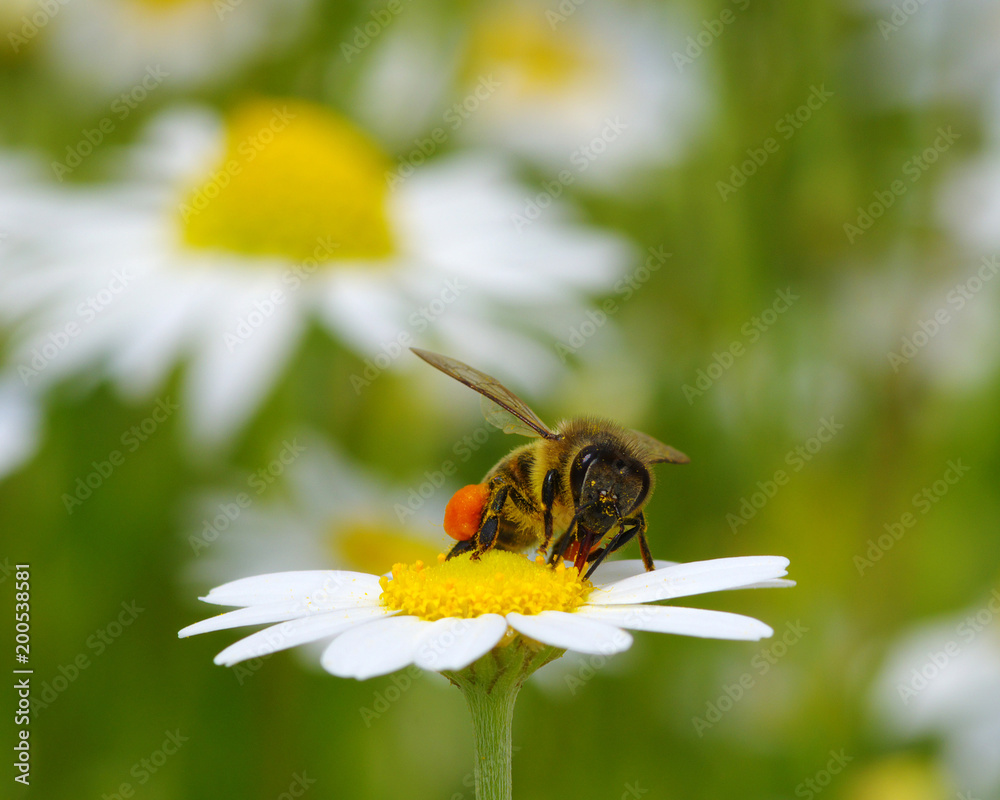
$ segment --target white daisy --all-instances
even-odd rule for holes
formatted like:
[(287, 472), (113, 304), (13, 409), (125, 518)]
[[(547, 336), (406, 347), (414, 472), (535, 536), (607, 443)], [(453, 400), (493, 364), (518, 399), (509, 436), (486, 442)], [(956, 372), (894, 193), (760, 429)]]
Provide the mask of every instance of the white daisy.
[[(283, 47), (302, 29), (310, 3), (304, 0), (108, 0), (76, 0), (51, 4), (55, 10), (44, 30), (45, 55), (64, 80), (91, 91), (96, 102), (103, 95), (139, 92), (145, 80), (148, 89), (150, 68), (164, 75), (172, 90), (216, 84), (231, 77), (238, 67)], [(145, 100), (145, 95), (132, 98), (138, 102)]]
[(892, 646), (873, 688), (873, 703), (877, 717), (896, 739), (924, 741), (928, 736), (940, 741), (943, 760), (957, 784), (988, 796), (995, 796), (1000, 789), (1000, 636), (995, 627), (1000, 608), (1000, 591), (994, 590), (988, 601), (978, 608), (971, 608), (952, 618), (923, 625), (904, 635)]
[(967, 391), (981, 386), (995, 375), (999, 362), (994, 344), (1000, 331), (997, 312), (1000, 301), (1000, 263), (995, 255), (987, 258), (950, 250), (941, 254), (922, 252), (903, 246), (881, 255), (878, 265), (862, 263), (848, 264), (841, 270), (830, 293), (833, 312), (815, 318), (818, 339), (829, 343), (831, 364), (837, 364), (846, 391), (839, 392), (846, 412), (850, 410), (850, 397), (858, 392), (850, 389), (862, 373), (899, 375), (928, 382), (949, 391)]
[(11, 368), (25, 385), (44, 388), (71, 375), (110, 379), (131, 396), (149, 396), (179, 362), (187, 361), (180, 412), (198, 444), (211, 445), (228, 439), (254, 411), (280, 373), (309, 319), (314, 318), (368, 361), (365, 372), (351, 377), (351, 388), (359, 393), (411, 345), (431, 341), (448, 350), (475, 350), (486, 368), (517, 352), (527, 381), (549, 378), (560, 366), (550, 343), (578, 315), (587, 295), (607, 289), (626, 266), (631, 250), (622, 240), (569, 223), (562, 209), (518, 233), (510, 219), (521, 208), (521, 195), (505, 164), (473, 155), (426, 165), (392, 191), (387, 187), (390, 163), (369, 138), (330, 110), (298, 101), (258, 101), (238, 109), (224, 126), (210, 114), (171, 114), (159, 120), (129, 160), (126, 179), (111, 186), (53, 189), (33, 181), (16, 182), (0, 193), (0, 214), (11, 230), (10, 256), (0, 266), (6, 290), (0, 301), (0, 322), (17, 323), (11, 343)]
[[(0, 377), (0, 479), (12, 472), (32, 456), (37, 448), (40, 434), (40, 415), (35, 392), (27, 391), (21, 382), (12, 376)], [(9, 248), (10, 232), (6, 218), (0, 210), (0, 264), (10, 257)], [(10, 162), (0, 159), (0, 183), (22, 172), (22, 166), (16, 162)], [(0, 307), (4, 302), (4, 294), (0, 292)]]
[(951, 171), (939, 194), (938, 212), (943, 222), (961, 244), (974, 252), (993, 254), (1000, 248), (1000, 192), (998, 188), (1000, 177), (1000, 129), (994, 140), (983, 153), (966, 160)]
[(0, 381), (0, 480), (16, 469), (33, 455), (38, 445), (40, 422), (39, 410), (33, 397), (23, 391), (20, 385), (8, 381)]
[[(386, 510), (385, 497), (396, 497), (401, 504), (407, 503), (408, 489), (390, 486), (334, 450), (317, 435), (287, 438), (270, 461), (251, 471), (227, 491), (216, 491), (194, 500), (185, 539), (194, 556), (188, 570), (190, 579), (202, 585), (229, 581), (244, 575), (273, 570), (293, 569), (299, 564), (383, 573), (400, 561), (431, 560), (451, 543), (440, 523), (449, 493), (447, 485), (428, 499), (421, 498), (420, 512)], [(273, 487), (280, 477), (281, 488)]]
[(431, 129), (441, 139), (474, 144), (485, 143), (515, 152), (556, 174), (566, 169), (574, 182), (622, 183), (641, 176), (640, 169), (675, 162), (686, 152), (707, 119), (707, 93), (701, 69), (677, 67), (671, 54), (683, 51), (686, 26), (659, 8), (646, 5), (623, 7), (613, 3), (556, 3), (525, 0), (513, 3), (488, 3), (474, 11), (472, 19), (441, 21), (453, 28), (439, 31), (411, 13), (399, 19), (370, 52), (358, 57), (368, 59), (358, 90), (358, 113), (392, 140), (406, 163), (410, 147), (419, 159), (419, 144)]
[(772, 628), (755, 619), (733, 613), (651, 604), (659, 601), (729, 589), (791, 584), (783, 580), (789, 560), (782, 557), (739, 557), (672, 565), (646, 573), (639, 562), (612, 562), (595, 573), (595, 583), (583, 582), (576, 570), (559, 565), (554, 569), (518, 554), (492, 550), (477, 561), (462, 557), (432, 565), (397, 565), (389, 578), (353, 572), (319, 571), (277, 573), (238, 580), (213, 589), (203, 601), (239, 608), (182, 629), (180, 637), (248, 625), (278, 622), (220, 651), (215, 663), (229, 665), (309, 642), (334, 637), (321, 656), (321, 665), (335, 676), (364, 679), (392, 672), (412, 664), (432, 671), (457, 671), (465, 668), (496, 647), (519, 641), (526, 645), (609, 655), (629, 648), (633, 640), (627, 629), (736, 640), (758, 640), (773, 634)]
[(859, 73), (852, 83), (863, 90), (871, 89), (882, 94), (877, 99), (896, 103), (917, 105), (943, 101), (952, 107), (958, 100), (985, 106), (986, 115), (996, 115), (1000, 108), (1000, 57), (995, 45), (1000, 26), (1000, 10), (992, 0), (921, 0), (911, 3), (901, 3), (896, 0), (864, 0), (861, 5), (870, 14), (871, 24), (865, 28), (859, 41), (859, 52), (851, 59)]

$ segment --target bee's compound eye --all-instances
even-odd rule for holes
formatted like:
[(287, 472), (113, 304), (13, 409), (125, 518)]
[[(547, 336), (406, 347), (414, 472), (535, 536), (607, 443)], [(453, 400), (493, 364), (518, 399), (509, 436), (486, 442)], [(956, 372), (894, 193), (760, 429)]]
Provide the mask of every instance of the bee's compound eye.
[(464, 541), (470, 539), (478, 530), (489, 494), (489, 487), (485, 483), (468, 485), (458, 490), (449, 501), (445, 509), (444, 522), (444, 528), (447, 534), (458, 541)]
[(573, 462), (570, 472), (570, 486), (575, 504), (579, 504), (586, 476), (589, 469), (601, 455), (601, 448), (596, 445), (590, 445), (580, 450)]

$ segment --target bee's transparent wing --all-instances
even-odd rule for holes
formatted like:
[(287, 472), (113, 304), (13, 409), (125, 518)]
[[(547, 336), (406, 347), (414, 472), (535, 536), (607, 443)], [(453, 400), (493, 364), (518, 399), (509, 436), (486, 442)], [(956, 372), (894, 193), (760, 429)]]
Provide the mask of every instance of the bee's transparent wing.
[(648, 452), (650, 463), (666, 463), (683, 464), (691, 462), (689, 457), (678, 450), (640, 431), (632, 431)]
[(506, 434), (516, 434), (538, 438), (541, 434), (536, 429), (528, 425), (518, 417), (484, 395), (480, 402), (482, 413), (487, 422), (501, 430)]
[(485, 400), (482, 405), (484, 415), (489, 422), (508, 433), (520, 433), (530, 436), (540, 436), (551, 439), (559, 439), (559, 435), (548, 428), (522, 400), (492, 377), (464, 363), (446, 356), (415, 348), (410, 348), (414, 353), (431, 365), (481, 394)]

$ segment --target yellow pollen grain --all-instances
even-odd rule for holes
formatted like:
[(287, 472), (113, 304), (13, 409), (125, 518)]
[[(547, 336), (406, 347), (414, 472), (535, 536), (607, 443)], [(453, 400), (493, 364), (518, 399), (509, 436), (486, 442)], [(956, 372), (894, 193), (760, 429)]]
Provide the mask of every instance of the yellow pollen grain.
[(385, 177), (391, 166), (387, 158), (366, 135), (331, 110), (305, 101), (259, 100), (238, 108), (228, 119), (225, 151), (220, 163), (215, 164), (179, 206), (183, 241), (190, 247), (258, 256), (276, 256), (313, 265), (338, 261), (383, 259), (395, 251), (387, 213), (388, 188)]
[(468, 554), (427, 566), (421, 560), (412, 565), (396, 564), (392, 569), (392, 578), (382, 577), (380, 602), (385, 607), (432, 621), (446, 617), (472, 618), (491, 613), (504, 615), (508, 613), (536, 614), (546, 610), (573, 611), (585, 602), (594, 586), (588, 581), (584, 581), (575, 569), (567, 570), (561, 562), (554, 570), (543, 563), (542, 559), (531, 560), (520, 554), (493, 550), (474, 561)]

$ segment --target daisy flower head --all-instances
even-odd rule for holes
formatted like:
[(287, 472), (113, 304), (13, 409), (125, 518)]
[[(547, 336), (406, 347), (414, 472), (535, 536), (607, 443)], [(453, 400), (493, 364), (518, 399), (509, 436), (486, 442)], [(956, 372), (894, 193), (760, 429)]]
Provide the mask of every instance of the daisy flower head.
[[(195, 498), (191, 503), (191, 520), (184, 535), (193, 555), (188, 568), (188, 577), (201, 585), (230, 581), (242, 576), (294, 568), (302, 564), (383, 574), (399, 561), (433, 560), (448, 539), (441, 528), (428, 521), (443, 515), (443, 501), (436, 506), (432, 496), (418, 514), (386, 513), (384, 497), (406, 498), (407, 489), (391, 486), (330, 446), (322, 437), (309, 434), (284, 440), (268, 463), (263, 463), (225, 491), (219, 490)], [(281, 488), (272, 487), (273, 474), (280, 471)]]
[[(207, 111), (169, 112), (154, 121), (144, 140), (124, 156), (125, 177), (110, 185), (57, 188), (26, 180), (0, 194), (0, 211), (11, 214), (11, 257), (0, 264), (0, 275), (9, 289), (0, 303), (0, 320), (15, 324), (10, 358), (19, 381), (38, 389), (71, 376), (110, 380), (129, 396), (149, 396), (179, 363), (185, 363), (180, 410), (193, 441), (207, 448), (226, 442), (254, 412), (292, 354), (307, 323), (314, 320), (363, 358), (386, 368), (417, 338), (480, 348), (487, 363), (513, 351), (522, 353), (528, 381), (540, 382), (560, 366), (548, 341), (580, 314), (588, 296), (610, 287), (631, 259), (631, 250), (621, 239), (575, 224), (562, 209), (519, 234), (510, 222), (522, 195), (506, 163), (474, 154), (427, 163), (394, 189), (389, 187), (390, 160), (371, 137), (332, 110), (302, 100), (251, 100), (222, 119)], [(355, 375), (350, 385), (359, 395), (371, 380)]]
[(950, 106), (962, 102), (981, 107), (987, 116), (995, 117), (1000, 108), (1000, 57), (995, 44), (1000, 25), (1000, 9), (989, 0), (967, 0), (957, 3), (940, 0), (926, 0), (914, 6), (903, 6), (891, 0), (869, 0), (860, 6), (869, 12), (873, 24), (864, 28), (857, 55), (853, 60), (866, 77), (875, 75), (876, 79), (862, 82), (878, 93), (877, 101), (897, 105), (918, 105), (944, 101)]
[(47, 26), (46, 57), (64, 79), (97, 95), (115, 94), (147, 83), (151, 69), (168, 81), (172, 90), (211, 85), (231, 77), (240, 67), (285, 45), (302, 29), (311, 0), (125, 0), (75, 0), (60, 4)]
[(473, 560), (470, 554), (448, 559), (439, 554), (437, 564), (397, 564), (387, 576), (341, 571), (314, 571), (275, 573), (236, 580), (214, 589), (202, 600), (235, 609), (181, 629), (179, 637), (249, 625), (270, 625), (222, 650), (215, 658), (216, 664), (231, 665), (302, 644), (325, 641), (319, 663), (333, 675), (361, 680), (387, 674), (411, 665), (443, 674), (462, 691), (471, 713), (474, 733), (476, 798), (511, 798), (511, 726), (516, 695), (527, 676), (567, 651), (606, 655), (623, 651), (633, 643), (628, 629), (735, 640), (758, 640), (773, 634), (771, 627), (751, 617), (719, 611), (659, 605), (659, 601), (727, 589), (790, 585), (784, 578), (789, 560), (779, 557), (728, 558), (666, 566), (646, 573), (641, 562), (602, 563), (591, 582), (564, 561), (548, 567), (540, 555), (534, 561), (524, 555), (494, 549)]
[[(879, 375), (888, 367), (894, 375), (931, 384), (947, 392), (963, 393), (992, 379), (1000, 363), (995, 342), (1000, 331), (1000, 259), (995, 255), (982, 255), (956, 250), (943, 254), (921, 252), (904, 244), (881, 256), (878, 264), (859, 261), (844, 265), (831, 292), (832, 306), (840, 311), (814, 322), (837, 355), (830, 363), (850, 364), (852, 368), (836, 370), (842, 379), (838, 403), (849, 414), (858, 391), (854, 385), (863, 370)], [(850, 322), (843, 318), (847, 308), (851, 314)]]
[(890, 646), (885, 662), (872, 687), (873, 714), (880, 725), (895, 741), (922, 742), (931, 739), (939, 743), (940, 757), (956, 785), (966, 786), (978, 795), (994, 797), (1000, 790), (1000, 635), (995, 626), (1000, 610), (1000, 589), (994, 589), (980, 606), (967, 608), (954, 617), (924, 623), (903, 634)]
[[(459, 31), (431, 33), (417, 24), (398, 24), (371, 56), (359, 90), (369, 123), (409, 145), (432, 122), (463, 145), (487, 145), (512, 152), (547, 170), (569, 170), (575, 180), (612, 186), (641, 175), (641, 169), (676, 162), (684, 155), (708, 117), (702, 73), (695, 69), (678, 69), (670, 54), (684, 49), (684, 24), (651, 5), (624, 8), (614, 3), (557, 4), (522, 0), (511, 3), (487, 3), (477, 8)], [(436, 42), (455, 42), (452, 48), (431, 47), (420, 38), (433, 35)]]
[[(5, 477), (34, 455), (38, 445), (40, 422), (40, 412), (38, 400), (34, 392), (28, 391), (14, 375), (0, 376), (0, 480)], [(10, 237), (8, 209), (0, 201), (0, 264), (10, 257), (9, 243)], [(24, 173), (24, 166), (16, 161), (0, 157), (0, 181), (6, 181)], [(0, 294), (0, 308), (5, 303)]]
[(335, 676), (364, 679), (387, 674), (412, 664), (435, 672), (460, 672), (496, 648), (498, 653), (523, 651), (547, 661), (566, 650), (607, 655), (628, 649), (633, 641), (628, 629), (721, 639), (758, 640), (772, 635), (772, 628), (755, 619), (734, 613), (654, 604), (661, 601), (722, 590), (791, 584), (783, 580), (789, 560), (781, 557), (740, 557), (671, 565), (646, 573), (640, 562), (611, 562), (595, 572), (593, 583), (562, 563), (553, 568), (515, 553), (493, 550), (476, 560), (462, 556), (432, 564), (396, 565), (387, 577), (335, 570), (276, 573), (241, 579), (213, 589), (203, 601), (237, 608), (182, 629), (183, 636), (256, 624), (272, 625), (231, 645), (216, 656), (217, 664), (229, 665), (308, 642), (332, 638), (320, 658), (322, 666)]
[(948, 166), (947, 174), (939, 191), (938, 214), (944, 225), (960, 245), (975, 253), (995, 254), (1000, 246), (1000, 227), (1000, 193), (997, 182), (1000, 177), (1000, 64), (997, 70), (997, 88), (993, 96), (997, 105), (987, 125), (982, 145), (976, 153)]

